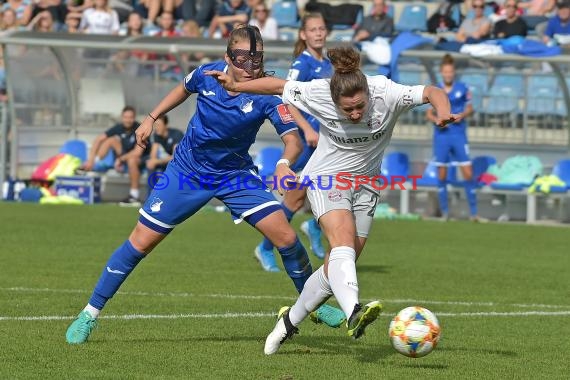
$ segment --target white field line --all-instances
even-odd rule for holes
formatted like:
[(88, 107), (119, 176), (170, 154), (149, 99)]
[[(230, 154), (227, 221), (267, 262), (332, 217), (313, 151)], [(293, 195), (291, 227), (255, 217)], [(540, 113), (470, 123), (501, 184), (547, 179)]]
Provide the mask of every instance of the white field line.
[[(196, 314), (134, 314), (101, 316), (99, 319), (114, 319), (125, 320), (148, 319), (213, 319), (236, 318), (264, 318), (275, 317), (275, 313), (260, 312), (238, 313), (227, 312), (229, 313)], [(476, 312), (454, 313), (444, 312), (434, 314), (439, 317), (521, 317), (544, 316), (570, 316), (570, 310), (566, 311), (537, 311), (515, 312)], [(74, 316), (0, 316), (0, 321), (50, 321), (71, 320), (75, 318)], [(381, 315), (382, 318), (390, 318), (390, 315)]]
[[(429, 304), (438, 305), (477, 306), (507, 306), (521, 308), (569, 309), (570, 305), (531, 304), (516, 303), (510, 304), (506, 304), (494, 302), (445, 301), (409, 299), (384, 299), (378, 296), (378, 298), (363, 300), (364, 301), (370, 301), (378, 299), (385, 303), (425, 305)], [(149, 292), (127, 291), (120, 291), (116, 294), (135, 296), (174, 297), (216, 298), (231, 299), (249, 299), (253, 300), (260, 299), (285, 300), (296, 300), (296, 297), (290, 296), (266, 295), (247, 295), (225, 294), (200, 294), (181, 292)], [(20, 287), (10, 287), (8, 288), (0, 288), (0, 291), (13, 292), (20, 292), (39, 293), (46, 292), (66, 294), (91, 294), (91, 290), (77, 289), (34, 288)]]

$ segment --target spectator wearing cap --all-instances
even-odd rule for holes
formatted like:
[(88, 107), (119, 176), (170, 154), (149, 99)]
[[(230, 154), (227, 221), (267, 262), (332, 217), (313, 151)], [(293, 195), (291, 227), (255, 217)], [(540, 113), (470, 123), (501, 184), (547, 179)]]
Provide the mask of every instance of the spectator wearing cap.
[(506, 0), (504, 5), (505, 13), (506, 18), (497, 22), (494, 27), (493, 33), (494, 37), (499, 39), (512, 37), (513, 36), (521, 36), (526, 37), (528, 32), (528, 28), (526, 22), (519, 17), (517, 13), (518, 5), (518, 1), (514, 0)]
[(394, 22), (392, 18), (387, 15), (387, 6), (384, 0), (373, 0), (373, 7), (370, 15), (365, 17), (359, 27), (356, 31), (353, 40), (354, 42), (369, 41), (377, 37), (391, 37), (394, 31)]
[(548, 20), (542, 41), (548, 44), (555, 42), (558, 38), (558, 43), (565, 45), (570, 44), (570, 0), (559, 0), (556, 5), (557, 9), (556, 14)]

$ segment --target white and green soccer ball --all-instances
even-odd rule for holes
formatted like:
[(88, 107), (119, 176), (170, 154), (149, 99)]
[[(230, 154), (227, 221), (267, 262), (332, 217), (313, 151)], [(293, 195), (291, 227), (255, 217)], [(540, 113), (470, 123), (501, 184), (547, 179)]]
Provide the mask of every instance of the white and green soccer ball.
[(431, 352), (437, 345), (441, 335), (441, 329), (437, 318), (432, 312), (425, 308), (418, 306), (412, 306), (402, 310), (392, 319), (389, 329), (389, 334), (392, 345), (396, 350), (403, 355), (416, 358), (425, 356)]

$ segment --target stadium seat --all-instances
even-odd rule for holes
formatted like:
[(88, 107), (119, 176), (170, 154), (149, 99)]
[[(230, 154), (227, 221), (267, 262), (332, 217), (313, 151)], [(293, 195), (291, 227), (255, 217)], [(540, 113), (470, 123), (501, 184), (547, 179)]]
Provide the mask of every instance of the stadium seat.
[(395, 27), (396, 31), (401, 32), (427, 32), (427, 9), (425, 5), (421, 4), (409, 4), (404, 7)]
[(300, 26), (298, 16), (296, 2), (284, 1), (277, 1), (273, 3), (271, 11), (273, 16), (277, 21), (279, 27), (288, 27), (297, 28)]
[(483, 93), (487, 92), (489, 88), (488, 84), (489, 80), (488, 76), (486, 72), (476, 71), (467, 69), (461, 74), (460, 80), (466, 84), (470, 87), (478, 87)]
[(552, 175), (556, 175), (559, 178), (566, 183), (566, 187), (558, 186), (553, 186), (550, 188), (550, 192), (557, 193), (564, 193), (570, 190), (570, 159), (564, 159), (557, 162), (554, 167), (552, 171)]
[(58, 153), (63, 153), (72, 155), (79, 158), (83, 164), (87, 159), (87, 144), (82, 140), (67, 140), (60, 149)]
[(260, 150), (258, 154), (256, 155), (254, 160), (254, 164), (258, 167), (259, 175), (263, 177), (273, 175), (276, 167), (277, 161), (282, 157), (283, 149), (276, 147), (267, 147)]
[(110, 169), (114, 168), (115, 159), (115, 155), (113, 151), (111, 149), (104, 158), (94, 164), (93, 170), (97, 172), (105, 172)]
[(389, 184), (391, 178), (395, 176), (402, 176), (407, 178), (409, 174), (409, 159), (406, 153), (398, 152), (392, 152), (384, 157), (381, 166), (381, 175), (385, 177)]
[[(438, 168), (434, 161), (430, 161), (424, 170), (421, 178), (417, 180), (416, 185), (422, 187), (437, 187), (438, 183)], [(456, 175), (456, 166), (449, 166), (447, 176), (447, 182), (452, 184), (457, 182)]]
[[(477, 183), (480, 188), (484, 183), (479, 182), (480, 176), (486, 172), (489, 167), (497, 162), (495, 157), (491, 156), (477, 156), (472, 159), (472, 174), (474, 179)], [(462, 180), (458, 180), (453, 183), (454, 186), (464, 186), (466, 181)]]

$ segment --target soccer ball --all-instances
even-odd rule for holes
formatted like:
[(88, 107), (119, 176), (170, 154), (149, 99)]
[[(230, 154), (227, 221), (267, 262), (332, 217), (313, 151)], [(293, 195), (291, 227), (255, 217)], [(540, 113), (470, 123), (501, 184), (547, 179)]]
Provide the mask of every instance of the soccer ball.
[(436, 346), (439, 340), (441, 332), (438, 320), (432, 312), (425, 308), (417, 306), (408, 307), (400, 311), (393, 319), (390, 324), (389, 333), (392, 345), (398, 352), (406, 356), (415, 358), (424, 356), (430, 353)]

